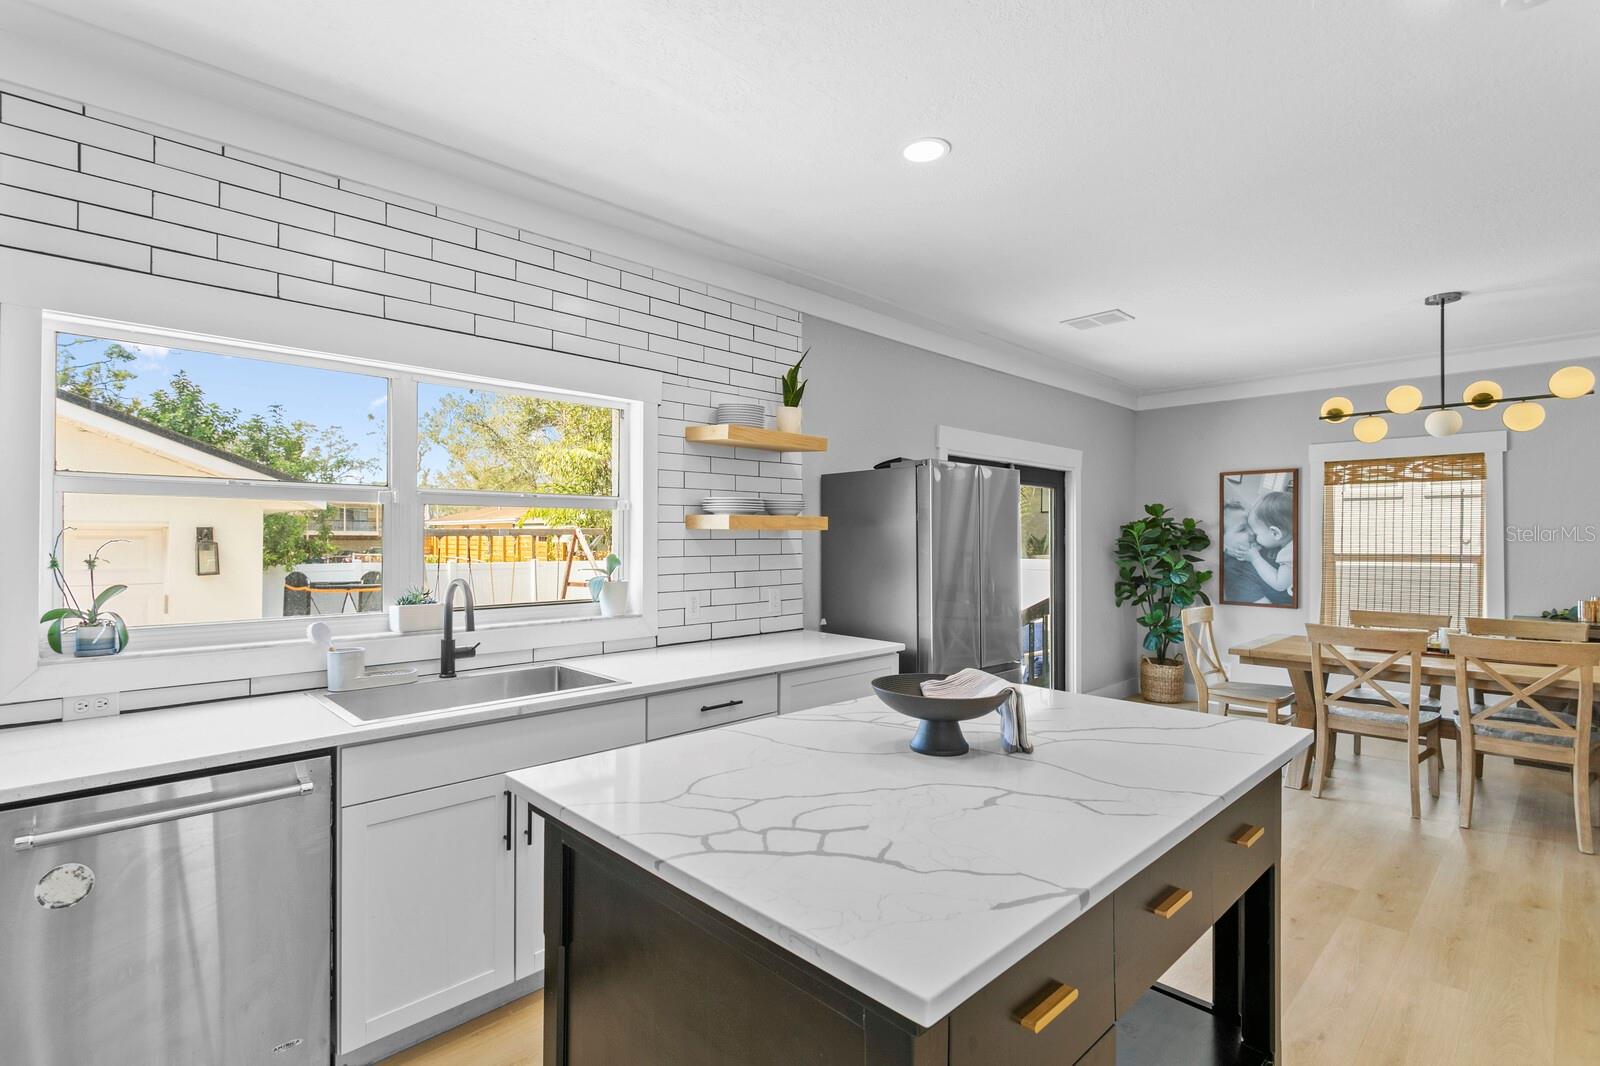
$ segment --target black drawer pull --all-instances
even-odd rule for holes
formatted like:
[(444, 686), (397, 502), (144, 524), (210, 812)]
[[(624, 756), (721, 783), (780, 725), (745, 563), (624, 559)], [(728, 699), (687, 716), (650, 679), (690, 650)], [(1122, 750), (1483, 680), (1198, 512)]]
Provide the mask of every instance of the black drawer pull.
[(721, 703), (710, 705), (705, 705), (700, 708), (701, 713), (725, 709), (742, 705), (745, 702), (741, 699), (735, 699)]
[(530, 801), (527, 805), (527, 821), (525, 827), (525, 839), (527, 844), (531, 846), (533, 843), (533, 830), (534, 818), (536, 817), (534, 805)]
[(505, 851), (511, 851), (513, 847), (513, 840), (514, 830), (513, 826), (514, 814), (514, 809), (512, 793), (508, 789), (504, 792), (505, 804), (505, 831), (503, 837)]

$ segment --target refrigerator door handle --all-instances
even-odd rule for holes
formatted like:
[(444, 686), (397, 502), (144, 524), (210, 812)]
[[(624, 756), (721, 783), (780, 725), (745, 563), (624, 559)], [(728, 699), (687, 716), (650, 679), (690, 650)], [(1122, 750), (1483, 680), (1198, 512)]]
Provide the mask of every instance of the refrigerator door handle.
[(297, 783), (238, 796), (185, 805), (40, 833), (27, 833), (13, 839), (13, 848), (19, 852), (124, 830), (164, 823), (198, 815), (209, 814), (289, 798), (311, 794), (316, 788), (303, 768), (297, 765), (297, 775), (301, 778)]

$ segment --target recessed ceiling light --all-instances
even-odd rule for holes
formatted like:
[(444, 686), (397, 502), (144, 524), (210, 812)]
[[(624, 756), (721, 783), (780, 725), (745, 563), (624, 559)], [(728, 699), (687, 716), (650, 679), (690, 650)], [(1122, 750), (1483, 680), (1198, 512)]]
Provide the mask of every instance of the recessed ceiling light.
[(952, 150), (949, 141), (938, 138), (923, 138), (910, 143), (903, 148), (902, 153), (905, 159), (914, 163), (929, 163), (943, 158)]

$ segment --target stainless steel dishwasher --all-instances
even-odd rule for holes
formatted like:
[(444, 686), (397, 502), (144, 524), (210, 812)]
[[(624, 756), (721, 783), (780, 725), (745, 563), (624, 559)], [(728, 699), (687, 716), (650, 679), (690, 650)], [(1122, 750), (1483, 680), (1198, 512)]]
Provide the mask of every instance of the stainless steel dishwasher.
[(0, 810), (0, 1061), (30, 1066), (283, 1066), (331, 1062), (332, 822), (331, 759), (317, 756)]

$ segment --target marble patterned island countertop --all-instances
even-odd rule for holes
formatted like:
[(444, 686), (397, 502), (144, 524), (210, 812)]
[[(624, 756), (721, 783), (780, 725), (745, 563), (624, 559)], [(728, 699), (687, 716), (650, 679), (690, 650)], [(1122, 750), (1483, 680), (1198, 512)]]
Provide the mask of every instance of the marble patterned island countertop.
[(959, 759), (915, 755), (907, 746), (916, 724), (872, 698), (737, 724), (513, 772), (507, 785), (535, 807), (922, 1026), (933, 1024), (1312, 743), (1309, 730), (1094, 697), (1030, 690), (1028, 708), (1034, 754), (1004, 754), (996, 715), (962, 725), (973, 750)]

